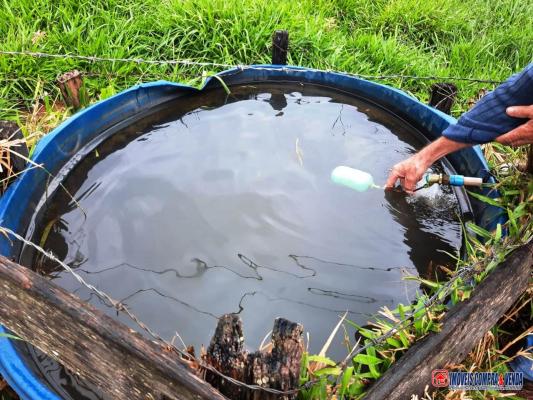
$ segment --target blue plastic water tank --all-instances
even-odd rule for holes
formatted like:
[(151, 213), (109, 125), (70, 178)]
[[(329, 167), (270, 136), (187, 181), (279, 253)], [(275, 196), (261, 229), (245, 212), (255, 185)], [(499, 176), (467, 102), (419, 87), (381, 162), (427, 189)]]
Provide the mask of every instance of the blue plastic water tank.
[[(32, 157), (35, 163), (43, 165), (50, 174), (56, 174), (67, 162), (74, 163), (81, 158), (78, 153), (81, 148), (92, 142), (96, 145), (114, 132), (117, 127), (124, 126), (148, 113), (155, 107), (173, 99), (203, 90), (220, 86), (218, 79), (209, 79), (201, 89), (165, 81), (160, 81), (135, 86), (116, 95), (93, 105), (76, 114), (42, 139), (36, 147)], [(256, 82), (301, 82), (322, 85), (346, 92), (382, 106), (419, 129), (431, 140), (437, 138), (448, 125), (456, 122), (453, 118), (426, 105), (401, 91), (384, 85), (343, 74), (296, 67), (264, 65), (231, 70), (218, 74), (227, 85), (252, 84)], [(31, 216), (45, 190), (49, 175), (41, 168), (24, 171), (0, 199), (0, 225), (24, 234)], [(0, 373), (24, 400), (49, 400), (60, 398), (39, 380), (25, 363), (10, 339), (0, 339)], [(456, 172), (465, 175), (482, 177), (491, 182), (488, 166), (478, 146), (453, 153), (448, 158)], [(486, 229), (493, 229), (498, 222), (504, 222), (499, 208), (485, 204), (470, 198), (475, 222)], [(0, 234), (0, 253), (6, 256), (18, 256), (18, 248)], [(499, 196), (496, 191), (489, 192), (485, 188), (484, 194), (493, 197)], [(0, 332), (5, 331), (0, 325)]]

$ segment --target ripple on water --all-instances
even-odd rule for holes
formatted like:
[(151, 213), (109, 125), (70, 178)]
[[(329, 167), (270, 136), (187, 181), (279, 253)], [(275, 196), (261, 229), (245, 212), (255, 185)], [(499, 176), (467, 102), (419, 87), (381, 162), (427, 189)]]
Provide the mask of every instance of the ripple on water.
[[(242, 316), (248, 346), (256, 348), (279, 315), (302, 323), (311, 336), (310, 351), (319, 351), (342, 313), (361, 325), (384, 304), (393, 309), (398, 302), (409, 303), (418, 287), (415, 282), (401, 280), (405, 274), (425, 274), (430, 263), (450, 263), (449, 257), (438, 250), (455, 252), (462, 240), (454, 193), (437, 187), (423, 190), (413, 197), (376, 190), (360, 193), (331, 184), (329, 177), (334, 166), (347, 165), (372, 172), (378, 184), (383, 184), (390, 167), (423, 145), (414, 129), (380, 108), (332, 90), (305, 85), (295, 86), (258, 85), (232, 89), (232, 97), (218, 90), (179, 99), (147, 118), (119, 132), (90, 152), (63, 179), (63, 184), (86, 211), (86, 218), (62, 190), (54, 193), (35, 216), (31, 230), (33, 238), (78, 270), (88, 281), (125, 303), (152, 328), (169, 340), (177, 330), (187, 344), (207, 345), (220, 315), (233, 312)], [(27, 249), (20, 259), (54, 275), (55, 281), (116, 318), (115, 314), (68, 276)], [(64, 372), (49, 367), (49, 361), (35, 355), (51, 381), (71, 391), (83, 391), (85, 398), (97, 398)], [(329, 353), (334, 359), (346, 355), (340, 336), (332, 343)]]

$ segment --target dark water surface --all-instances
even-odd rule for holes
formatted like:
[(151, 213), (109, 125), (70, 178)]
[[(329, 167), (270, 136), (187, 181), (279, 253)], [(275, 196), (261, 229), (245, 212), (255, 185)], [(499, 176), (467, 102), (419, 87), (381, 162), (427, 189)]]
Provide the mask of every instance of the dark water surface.
[[(319, 351), (340, 317), (347, 310), (348, 318), (362, 325), (381, 307), (410, 302), (419, 286), (414, 282), (401, 280), (406, 273), (426, 275), (430, 264), (452, 262), (441, 250), (456, 252), (461, 240), (457, 201), (451, 190), (435, 187), (420, 191), (413, 197), (376, 190), (360, 193), (332, 184), (329, 173), (340, 164), (372, 172), (377, 184), (384, 184), (389, 168), (421, 147), (424, 142), (411, 126), (377, 107), (339, 92), (314, 86), (274, 85), (233, 88), (230, 97), (220, 90), (191, 96), (171, 103), (148, 118), (122, 130), (90, 151), (62, 180), (81, 206), (82, 210), (60, 189), (44, 202), (27, 235), (64, 260), (88, 281), (127, 305), (149, 326), (170, 341), (177, 331), (187, 344), (208, 345), (219, 315), (238, 312), (243, 320), (247, 346), (256, 350), (278, 315), (302, 323), (310, 336), (309, 350)], [(104, 305), (62, 269), (25, 248), (20, 261), (36, 267), (59, 284), (116, 318), (116, 313)], [(44, 359), (38, 367), (67, 390), (73, 391), (69, 375)], [(334, 358), (344, 358), (343, 334), (337, 336), (327, 354)], [(81, 389), (73, 398), (95, 398), (88, 392)], [(120, 320), (135, 328), (132, 322), (121, 316)]]

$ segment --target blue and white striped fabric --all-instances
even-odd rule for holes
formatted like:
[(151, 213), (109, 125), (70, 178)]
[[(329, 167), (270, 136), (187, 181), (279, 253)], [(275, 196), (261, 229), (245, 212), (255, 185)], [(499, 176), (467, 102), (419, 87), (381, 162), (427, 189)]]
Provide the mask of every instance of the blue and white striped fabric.
[(511, 117), (506, 114), (506, 108), (512, 106), (526, 106), (533, 105), (533, 63), (530, 63), (523, 71), (510, 77), (507, 81), (502, 84), (482, 98), (473, 108), (461, 116), (456, 124), (450, 126), (443, 131), (443, 136), (455, 141), (466, 143), (477, 144), (486, 143), (495, 140), (498, 136), (508, 132), (513, 129), (526, 122), (528, 119), (515, 118)]

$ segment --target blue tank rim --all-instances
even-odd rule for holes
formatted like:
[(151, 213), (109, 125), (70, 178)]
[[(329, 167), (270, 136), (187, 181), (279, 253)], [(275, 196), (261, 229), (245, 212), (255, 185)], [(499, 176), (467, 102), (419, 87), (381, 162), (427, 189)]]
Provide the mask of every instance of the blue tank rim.
[[(75, 114), (39, 141), (32, 154), (32, 160), (36, 163), (42, 163), (53, 173), (67, 161), (71, 155), (65, 155), (63, 161), (56, 160), (57, 152), (66, 150), (55, 142), (62, 141), (68, 151), (75, 153), (77, 149), (78, 135), (84, 135), (86, 144), (105, 130), (129, 117), (181, 96), (221, 86), (217, 78), (208, 78), (200, 89), (177, 83), (162, 80), (137, 85), (96, 103)], [(231, 69), (217, 74), (228, 86), (244, 83), (272, 81), (300, 81), (328, 86), (353, 93), (363, 98), (400, 112), (401, 116), (410, 115), (412, 122), (417, 124), (427, 132), (430, 140), (435, 139), (448, 125), (457, 122), (454, 118), (428, 106), (398, 89), (346, 74), (299, 67), (262, 64)], [(0, 338), (0, 373), (23, 400), (59, 400), (58, 396), (43, 382), (34, 373), (25, 363), (11, 339)], [(25, 197), (35, 189), (31, 185), (41, 182), (46, 175), (39, 169), (32, 169), (24, 172), (10, 186), (0, 199), (0, 225), (15, 230), (20, 227), (22, 210), (28, 206), (29, 197), (24, 201)], [(472, 175), (483, 176), (489, 182), (495, 183), (490, 175), (489, 168), (479, 145), (459, 151), (449, 158), (454, 166), (459, 166), (459, 172), (467, 171)], [(483, 225), (492, 230), (497, 223), (506, 222), (499, 208), (488, 205), (482, 205), (482, 213), (487, 214)], [(1, 236), (0, 241), (0, 253), (8, 257), (12, 255), (10, 242)], [(496, 190), (486, 190), (482, 193), (493, 198), (500, 197)], [(0, 333), (10, 333), (5, 328), (0, 325)]]

